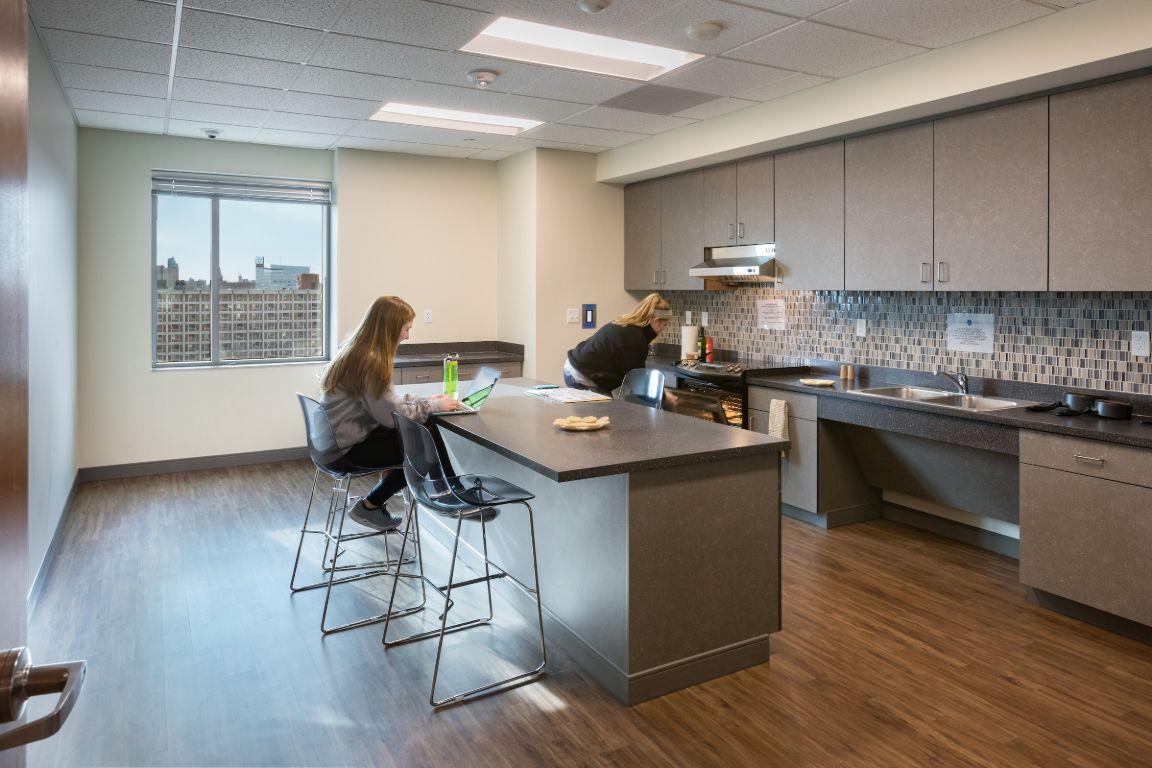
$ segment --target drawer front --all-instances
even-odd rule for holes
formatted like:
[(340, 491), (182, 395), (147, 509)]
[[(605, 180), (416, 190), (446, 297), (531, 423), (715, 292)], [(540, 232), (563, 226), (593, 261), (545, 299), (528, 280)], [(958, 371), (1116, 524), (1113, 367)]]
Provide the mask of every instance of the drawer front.
[(460, 366), (458, 372), (458, 379), (461, 381), (470, 381), (476, 376), (482, 367), (488, 367), (496, 370), (500, 372), (501, 378), (514, 378), (522, 375), (522, 363), (515, 362), (499, 363), (469, 364)]
[(1152, 489), (1025, 464), (1020, 469), (1021, 495), (1020, 530), (1020, 581), (1031, 586), (1148, 625), (1152, 625), (1152, 534)]
[(770, 410), (770, 403), (772, 399), (786, 400), (790, 406), (790, 415), (803, 419), (817, 420), (817, 396), (758, 386), (749, 386), (748, 391), (749, 408), (766, 412)]
[(1148, 487), (1152, 487), (1152, 450), (1093, 440), (1022, 430), (1020, 436), (1020, 461), (1024, 463)]
[(435, 366), (421, 366), (401, 368), (401, 384), (424, 384), (436, 382), (441, 382), (443, 379), (443, 369), (441, 365)]
[[(818, 461), (817, 422), (798, 418), (789, 417), (789, 431), (790, 447), (781, 460), (781, 498), (784, 503), (812, 513), (818, 512)], [(752, 431), (768, 434), (769, 413), (765, 411), (749, 410), (749, 420)]]

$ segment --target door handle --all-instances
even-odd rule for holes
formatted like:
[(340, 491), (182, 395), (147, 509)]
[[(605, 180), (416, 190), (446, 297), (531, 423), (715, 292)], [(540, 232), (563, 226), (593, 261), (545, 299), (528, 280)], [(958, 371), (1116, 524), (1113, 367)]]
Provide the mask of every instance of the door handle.
[(946, 262), (939, 262), (937, 266), (937, 281), (942, 283), (944, 282), (948, 282), (948, 267)]
[(728, 224), (729, 231), (728, 240), (735, 240), (735, 225), (731, 223)]
[(927, 262), (922, 262), (921, 269), (921, 283), (931, 283), (931, 273), (930, 264)]
[(737, 235), (739, 239), (743, 239), (745, 236), (745, 230), (743, 222), (739, 222), (738, 225), (738, 235)]
[(659, 283), (659, 271), (654, 271), (653, 274), (653, 282), (652, 280), (653, 285), (658, 285)]
[(38, 719), (24, 724), (6, 726), (0, 730), (0, 751), (48, 738), (59, 730), (72, 710), (82, 688), (86, 672), (86, 662), (82, 660), (48, 665), (32, 665), (29, 652), (23, 646), (0, 652), (0, 722), (14, 722), (22, 716), (28, 698), (53, 693), (61, 693), (53, 711)]

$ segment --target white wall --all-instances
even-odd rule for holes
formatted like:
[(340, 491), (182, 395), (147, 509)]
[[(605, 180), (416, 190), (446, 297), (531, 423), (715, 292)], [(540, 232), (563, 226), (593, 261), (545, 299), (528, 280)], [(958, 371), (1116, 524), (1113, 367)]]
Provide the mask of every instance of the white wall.
[(525, 345), (524, 376), (536, 376), (536, 280), (537, 186), (536, 181), (537, 155), (536, 151), (525, 151), (498, 162), (498, 287), (497, 292), (498, 340)]
[[(398, 295), (410, 303), (417, 312), (410, 343), (497, 340), (497, 176), (494, 162), (341, 149), (336, 154), (338, 272), (337, 281), (338, 340), (353, 328), (373, 299), (381, 295)], [(433, 322), (425, 325), (422, 314), (432, 309)]]
[(76, 365), (77, 343), (76, 277), (77, 128), (37, 35), (29, 26), (29, 135), (28, 158), (29, 218), (29, 499), (29, 585), (33, 583), (67, 502), (76, 472)]

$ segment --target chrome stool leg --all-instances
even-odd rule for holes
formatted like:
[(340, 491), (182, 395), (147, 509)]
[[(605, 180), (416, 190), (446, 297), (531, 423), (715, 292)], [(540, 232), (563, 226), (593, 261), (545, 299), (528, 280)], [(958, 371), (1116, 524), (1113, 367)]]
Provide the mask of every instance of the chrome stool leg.
[(311, 488), (304, 522), (300, 534), (297, 551), (290, 581), (290, 588), (293, 592), (297, 591), (295, 582), (306, 533), (314, 533), (308, 529), (311, 509), (313, 503), (321, 472), (317, 466), (314, 473), (314, 480)]

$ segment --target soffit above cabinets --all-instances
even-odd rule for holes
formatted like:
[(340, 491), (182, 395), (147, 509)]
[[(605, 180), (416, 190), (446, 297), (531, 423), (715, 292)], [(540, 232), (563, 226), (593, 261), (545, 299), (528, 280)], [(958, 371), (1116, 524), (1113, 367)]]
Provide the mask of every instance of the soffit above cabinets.
[[(535, 146), (596, 153), (767, 101), (864, 70), (1029, 21), (1081, 3), (1072, 0), (616, 0), (600, 14), (582, 13), (571, 0), (182, 0), (29, 0), (29, 12), (80, 126), (201, 137), (206, 128), (218, 129), (222, 140), (325, 148), (348, 147), (492, 160)], [(501, 15), (699, 53), (701, 60), (646, 82), (458, 52), (461, 46)], [(387, 101), (529, 118), (545, 124), (514, 137), (421, 127), (373, 124), (368, 118)], [(466, 73), (479, 68), (500, 74), (487, 91), (471, 86)], [(689, 25), (717, 22), (723, 30), (712, 40), (688, 37)], [(656, 85), (677, 100), (649, 97)]]

